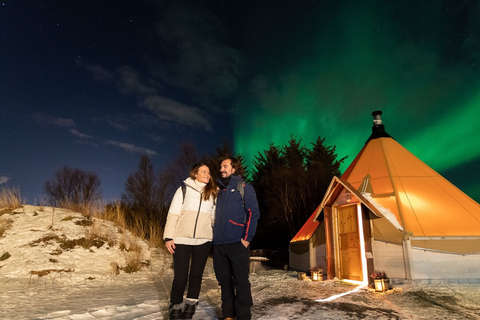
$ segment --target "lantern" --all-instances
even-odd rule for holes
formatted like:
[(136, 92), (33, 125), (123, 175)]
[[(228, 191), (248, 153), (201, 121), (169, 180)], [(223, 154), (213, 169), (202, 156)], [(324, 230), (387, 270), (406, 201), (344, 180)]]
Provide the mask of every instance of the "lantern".
[(314, 281), (322, 281), (323, 279), (323, 269), (321, 268), (313, 268), (311, 272), (313, 282)]

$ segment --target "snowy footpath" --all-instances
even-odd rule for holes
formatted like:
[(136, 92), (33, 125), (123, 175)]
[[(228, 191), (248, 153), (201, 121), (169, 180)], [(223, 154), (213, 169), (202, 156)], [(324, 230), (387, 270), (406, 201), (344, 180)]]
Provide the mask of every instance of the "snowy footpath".
[[(79, 320), (100, 319), (167, 319), (167, 309), (173, 273), (171, 256), (163, 250), (153, 250), (142, 244), (143, 259), (149, 262), (139, 272), (114, 274), (111, 270), (112, 261), (122, 265), (128, 260), (120, 244), (133, 245), (124, 233), (120, 233), (124, 239), (116, 242), (86, 249), (79, 245), (65, 250), (66, 239), (80, 239), (91, 230), (76, 221), (83, 221), (81, 215), (65, 211), (25, 207), (20, 211), (0, 215), (0, 223), (8, 221), (8, 227), (0, 241), (0, 298), (0, 319), (55, 319), (60, 320), (75, 319)], [(264, 269), (250, 275), (254, 304), (252, 311), (254, 319), (262, 320), (275, 319), (442, 319), (480, 319), (480, 286), (476, 284), (407, 284), (394, 286), (387, 293), (376, 293), (368, 289), (332, 280), (319, 282), (299, 281), (296, 272), (273, 269)], [(220, 290), (214, 276), (212, 259), (208, 259), (204, 275), (199, 307), (193, 319), (221, 319), (220, 300)], [(117, 232), (114, 226), (109, 230), (108, 223), (100, 222), (106, 224), (98, 230)]]

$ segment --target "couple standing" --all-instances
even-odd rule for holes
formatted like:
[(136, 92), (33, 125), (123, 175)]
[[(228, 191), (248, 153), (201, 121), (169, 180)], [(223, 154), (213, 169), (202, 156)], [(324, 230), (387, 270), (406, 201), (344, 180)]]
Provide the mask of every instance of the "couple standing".
[[(218, 187), (211, 178), (208, 166), (204, 164), (197, 164), (190, 170), (190, 177), (185, 180), (186, 188), (179, 188), (175, 194), (167, 218), (164, 235), (165, 244), (169, 252), (173, 254), (174, 266), (174, 279), (172, 285), (169, 313), (170, 319), (191, 319), (195, 312), (200, 291), (204, 268), (213, 243), (213, 257), (215, 274), (221, 288), (222, 310), (224, 319), (237, 320), (251, 319), (251, 307), (253, 303), (249, 280), (249, 266), (250, 250), (249, 245), (255, 233), (258, 219), (260, 215), (255, 192), (252, 186), (242, 181), (243, 167), (240, 161), (233, 157), (226, 157), (221, 163), (221, 177), (218, 181)], [(238, 190), (239, 182), (242, 182), (244, 189), (243, 194)], [(185, 301), (183, 297), (188, 280), (188, 291)]]

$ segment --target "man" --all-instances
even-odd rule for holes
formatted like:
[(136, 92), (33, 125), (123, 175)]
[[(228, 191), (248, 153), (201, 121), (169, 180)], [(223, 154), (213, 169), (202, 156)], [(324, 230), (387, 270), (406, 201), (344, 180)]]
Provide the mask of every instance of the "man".
[[(250, 249), (249, 245), (255, 233), (258, 220), (260, 216), (255, 192), (252, 186), (242, 181), (243, 167), (239, 160), (233, 157), (227, 157), (221, 163), (221, 177), (218, 181), (220, 189), (218, 193), (212, 244), (213, 248), (213, 258), (216, 277), (221, 287), (222, 311), (225, 320), (235, 318), (239, 320), (251, 319), (251, 307), (253, 303), (249, 278), (249, 269)], [(243, 183), (243, 197), (238, 188), (239, 182)]]

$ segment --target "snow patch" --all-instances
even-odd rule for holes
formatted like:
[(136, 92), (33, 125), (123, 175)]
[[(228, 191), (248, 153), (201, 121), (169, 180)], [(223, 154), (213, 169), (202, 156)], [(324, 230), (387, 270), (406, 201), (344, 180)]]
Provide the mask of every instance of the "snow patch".
[(404, 230), (403, 228), (398, 221), (396, 217), (391, 211), (375, 201), (375, 200), (371, 195), (371, 193), (361, 193), (363, 197), (367, 200), (385, 217), (397, 228), (402, 231)]

